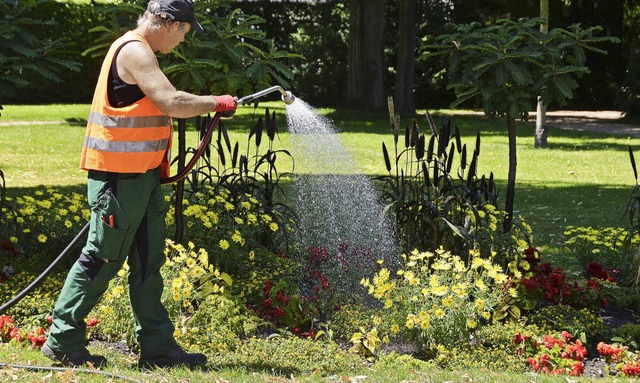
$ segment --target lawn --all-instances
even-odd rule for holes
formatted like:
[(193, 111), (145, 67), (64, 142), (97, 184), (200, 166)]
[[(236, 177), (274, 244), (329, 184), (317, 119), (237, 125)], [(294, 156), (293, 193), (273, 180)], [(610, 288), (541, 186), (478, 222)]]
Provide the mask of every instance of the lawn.
[[(635, 182), (628, 156), (628, 146), (637, 152), (640, 147), (640, 140), (550, 128), (549, 147), (545, 149), (533, 149), (533, 124), (521, 122), (518, 126), (518, 171), (515, 209), (533, 228), (535, 245), (554, 262), (572, 264), (562, 250), (564, 228), (569, 225), (602, 227), (625, 226), (624, 209)], [(78, 169), (79, 154), (82, 144), (88, 105), (19, 106), (5, 105), (0, 120), (0, 169), (4, 174), (8, 194), (15, 197), (30, 192), (39, 185), (54, 186), (63, 191), (82, 191), (86, 178), (85, 172)], [(143, 381), (159, 380), (205, 382), (245, 382), (268, 381), (299, 382), (506, 382), (567, 382), (566, 378), (532, 374), (493, 373), (483, 369), (459, 372), (445, 371), (430, 364), (393, 357), (348, 373), (328, 376), (282, 367), (279, 361), (287, 360), (288, 355), (265, 355), (262, 362), (240, 353), (211, 362), (211, 371), (195, 371), (173, 370), (168, 378), (164, 372), (139, 372), (130, 368), (135, 359), (99, 345), (91, 345), (114, 362), (106, 371)], [(385, 173), (381, 146), (393, 147), (393, 138), (387, 115), (340, 110), (322, 109), (317, 111), (333, 121), (342, 143), (352, 155), (360, 172), (373, 177)], [(473, 149), (477, 131), (482, 135), (479, 174), (493, 173), (501, 190), (505, 188), (508, 164), (506, 128), (503, 121), (445, 111), (434, 111), (434, 119), (439, 126), (448, 116), (460, 130), (463, 141)], [(66, 372), (29, 372), (22, 369), (0, 369), (0, 380), (39, 381), (44, 377), (49, 381), (110, 381), (108, 377)], [(224, 120), (232, 141), (238, 141), (244, 146), (251, 127), (265, 110), (240, 107), (234, 118)], [(49, 365), (37, 351), (11, 348), (3, 344), (0, 348), (0, 361), (7, 363)], [(294, 161), (296, 156), (290, 135), (286, 131), (284, 104), (280, 103), (263, 103), (260, 107), (266, 107), (280, 115), (278, 148), (293, 150)], [(423, 132), (429, 131), (423, 111), (414, 116), (402, 118), (401, 125), (406, 127), (415, 118)], [(623, 381), (610, 378), (570, 378), (577, 382), (604, 382)], [(188, 146), (195, 146), (198, 132), (189, 124), (187, 135)], [(295, 162), (295, 174), (309, 173), (309, 164)], [(291, 164), (286, 162), (277, 167), (283, 172)]]
[[(602, 227), (617, 226), (626, 223), (624, 216), (626, 203), (635, 183), (628, 153), (629, 145), (637, 152), (640, 147), (640, 139), (549, 128), (549, 147), (545, 149), (534, 148), (534, 124), (521, 122), (518, 126), (518, 161), (515, 209), (534, 228), (535, 244), (542, 250), (555, 255), (563, 241), (563, 230), (568, 225)], [(4, 173), (8, 189), (30, 188), (41, 184), (63, 186), (84, 185), (86, 175), (78, 166), (88, 105), (17, 106), (5, 105), (0, 121), (0, 168)], [(386, 113), (367, 113), (342, 110), (318, 109), (317, 111), (333, 121), (341, 141), (351, 154), (361, 173), (373, 176), (385, 173), (381, 147), (383, 141), (389, 147), (393, 147), (393, 137)], [(460, 129), (463, 140), (471, 150), (475, 145), (475, 135), (479, 131), (481, 135), (481, 153), (479, 161), (479, 173), (487, 175), (492, 171), (504, 197), (508, 166), (508, 153), (505, 121), (439, 110), (434, 112), (434, 120), (439, 126), (447, 116)], [(231, 141), (245, 142), (251, 125), (264, 113), (263, 107), (267, 107), (279, 115), (279, 139), (275, 141), (282, 149), (293, 150), (286, 128), (284, 104), (277, 102), (261, 103), (257, 112), (248, 106), (241, 107), (233, 118), (222, 121), (230, 133)], [(429, 130), (423, 110), (414, 116), (402, 118), (401, 125), (408, 126), (414, 118), (424, 133)], [(188, 146), (195, 146), (198, 135), (191, 125), (187, 134)], [(310, 170), (308, 164), (296, 162), (295, 173), (304, 174)], [(48, 121), (52, 123), (36, 124), (11, 125), (11, 121)], [(283, 161), (279, 169), (289, 169), (291, 164)]]

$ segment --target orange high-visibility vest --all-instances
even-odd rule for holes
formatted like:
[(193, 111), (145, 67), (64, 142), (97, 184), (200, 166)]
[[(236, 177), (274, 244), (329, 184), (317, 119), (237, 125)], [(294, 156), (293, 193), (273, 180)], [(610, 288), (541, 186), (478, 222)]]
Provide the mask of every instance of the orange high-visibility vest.
[(103, 63), (95, 91), (88, 121), (81, 159), (80, 168), (87, 170), (97, 170), (120, 173), (142, 173), (161, 166), (161, 178), (169, 177), (169, 163), (168, 159), (172, 136), (172, 121), (170, 117), (162, 113), (147, 96), (128, 106), (120, 108), (116, 108), (109, 105), (107, 90), (108, 76), (115, 53), (120, 46), (129, 41), (136, 40), (148, 45), (147, 40), (139, 33), (129, 31), (112, 44)]

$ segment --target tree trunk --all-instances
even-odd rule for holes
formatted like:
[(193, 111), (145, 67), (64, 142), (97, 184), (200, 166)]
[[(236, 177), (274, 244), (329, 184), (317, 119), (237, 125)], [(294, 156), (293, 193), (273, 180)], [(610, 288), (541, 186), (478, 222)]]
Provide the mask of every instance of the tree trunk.
[(396, 111), (402, 113), (415, 113), (415, 104), (413, 95), (415, 64), (416, 35), (417, 31), (417, 0), (399, 0), (398, 15), (398, 53), (396, 66), (395, 87), (395, 103)]
[[(538, 96), (537, 106), (535, 138), (534, 147), (547, 148), (547, 130), (545, 126), (546, 122), (546, 107)], [(547, 23), (540, 26), (540, 31), (545, 34), (548, 34), (549, 12), (549, 0), (540, 0), (540, 17), (545, 19)]]
[(347, 104), (352, 108), (367, 110), (381, 110), (385, 105), (383, 82), (383, 43), (385, 0), (350, 0), (349, 54), (349, 64), (347, 88)]
[(507, 233), (510, 229), (512, 225), (513, 217), (515, 194), (516, 171), (517, 167), (516, 140), (516, 122), (514, 117), (507, 115), (506, 118), (508, 126), (508, 142), (509, 162), (505, 209), (506, 215), (503, 224), (503, 233)]
[[(176, 226), (174, 238), (176, 243), (180, 243), (183, 237), (184, 229), (183, 217), (182, 213), (183, 209), (182, 206), (184, 194), (184, 178), (176, 182), (175, 201), (175, 222)], [(185, 168), (186, 148), (186, 119), (178, 119), (178, 174)]]

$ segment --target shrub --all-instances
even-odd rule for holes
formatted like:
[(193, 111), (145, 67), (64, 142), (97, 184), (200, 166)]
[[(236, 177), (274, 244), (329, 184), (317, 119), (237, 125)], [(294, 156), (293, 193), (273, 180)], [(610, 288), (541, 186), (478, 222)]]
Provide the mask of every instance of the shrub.
[(484, 368), (494, 371), (525, 372), (526, 368), (526, 358), (518, 349), (518, 344), (514, 341), (519, 333), (531, 337), (536, 337), (541, 331), (534, 325), (526, 325), (522, 322), (496, 322), (490, 325), (479, 328), (475, 335), (475, 341), (470, 344), (460, 344), (450, 348), (442, 347), (435, 347), (436, 353), (435, 359), (441, 367), (456, 370), (462, 370)]
[(554, 333), (562, 330), (567, 331), (582, 340), (583, 343), (587, 344), (598, 339), (602, 333), (603, 329), (603, 320), (597, 315), (590, 310), (585, 308), (578, 310), (566, 305), (554, 305), (543, 307), (534, 311), (528, 318), (528, 323), (536, 325), (545, 333)]
[[(261, 236), (267, 233), (277, 233), (280, 229), (280, 225), (274, 221), (273, 216), (267, 213), (260, 202), (249, 194), (241, 194), (234, 196), (225, 191), (217, 192), (213, 186), (207, 186), (192, 196), (192, 201), (188, 200), (183, 201), (184, 214), (186, 218), (186, 236), (197, 246), (208, 249), (210, 256), (210, 261), (226, 273), (233, 275), (242, 275), (251, 271), (251, 253), (265, 248), (260, 241)], [(170, 227), (174, 222), (172, 206), (167, 217), (167, 223)]]
[(576, 227), (568, 226), (563, 234), (568, 238), (564, 243), (571, 256), (579, 262), (586, 269), (588, 265), (598, 262), (605, 269), (619, 273), (618, 279), (624, 284), (632, 282), (636, 277), (638, 262), (633, 260), (640, 241), (640, 235), (634, 235), (629, 230), (618, 227), (603, 228), (583, 227)]
[(6, 228), (10, 225), (15, 227), (7, 240), (21, 253), (27, 255), (26, 259), (29, 265), (41, 269), (43, 265), (47, 265), (69, 242), (86, 223), (89, 218), (89, 211), (85, 195), (74, 192), (64, 194), (55, 188), (40, 187), (36, 189), (32, 195), (24, 195), (11, 200), (7, 199), (12, 205), (12, 209), (0, 214), (0, 228)]
[(614, 331), (614, 338), (612, 338), (613, 341), (619, 343), (626, 345), (633, 349), (637, 350), (640, 349), (640, 324), (630, 323), (626, 323)]
[(333, 332), (336, 339), (345, 340), (350, 340), (353, 334), (361, 328), (372, 328), (376, 326), (374, 323), (374, 318), (379, 312), (378, 308), (370, 307), (356, 303), (350, 303), (342, 306), (340, 310), (336, 311), (331, 318), (327, 325)]
[[(30, 293), (8, 310), (6, 314), (11, 315), (22, 323), (30, 320), (35, 317), (42, 321), (52, 310), (63, 284), (65, 277), (65, 272), (59, 272), (51, 275), (43, 281), (41, 285), (36, 288)], [(23, 288), (29, 285), (38, 275), (32, 272), (23, 271), (19, 271), (4, 283), (0, 285), (0, 302), (4, 304), (21, 292)]]

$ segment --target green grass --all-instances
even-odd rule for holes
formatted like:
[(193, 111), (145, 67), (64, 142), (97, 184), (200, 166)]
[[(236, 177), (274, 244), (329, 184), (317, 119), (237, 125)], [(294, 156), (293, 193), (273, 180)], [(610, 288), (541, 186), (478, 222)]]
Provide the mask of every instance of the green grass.
[[(623, 218), (625, 204), (635, 182), (626, 150), (630, 144), (637, 153), (640, 146), (640, 139), (554, 129), (549, 132), (549, 149), (533, 149), (533, 125), (521, 123), (518, 127), (518, 170), (515, 209), (533, 226), (536, 244), (545, 254), (560, 257), (564, 229), (567, 225), (600, 227), (625, 225)], [(58, 186), (61, 190), (82, 188), (86, 180), (86, 173), (78, 169), (79, 156), (89, 105), (5, 106), (0, 121), (0, 168), (4, 173), (9, 194), (13, 196), (28, 192), (38, 185)], [(130, 367), (136, 361), (106, 349), (97, 349), (115, 363), (106, 370), (142, 381), (157, 381), (161, 380), (203, 382), (219, 381), (242, 382), (271, 381), (296, 382), (402, 382), (522, 382), (523, 375), (482, 371), (450, 372), (423, 364), (418, 367), (399, 364), (345, 372), (345, 376), (323, 377), (313, 373), (288, 373), (278, 372), (264, 366), (252, 366), (239, 363), (212, 363), (212, 371), (173, 370), (168, 376), (165, 372), (140, 372)], [(374, 114), (349, 111), (319, 110), (335, 122), (341, 140), (351, 153), (362, 172), (372, 176), (385, 173), (381, 150), (382, 141), (392, 148), (393, 141), (386, 113)], [(465, 143), (473, 147), (477, 130), (482, 134), (479, 171), (486, 174), (493, 171), (502, 191), (506, 182), (507, 168), (507, 140), (503, 121), (465, 115), (455, 115), (452, 122), (460, 128)], [(111, 381), (110, 378), (71, 372), (31, 372), (20, 369), (0, 369), (0, 380), (65, 382), (78, 380), (92, 382)], [(250, 107), (241, 107), (233, 118), (223, 122), (229, 128), (232, 141), (245, 143), (251, 123), (264, 113), (261, 109), (256, 116)], [(0, 346), (0, 360), (6, 363), (50, 365), (37, 351)], [(567, 382), (566, 378), (526, 374), (526, 382)], [(278, 148), (291, 149), (290, 138), (281, 122)], [(422, 113), (402, 120), (403, 127), (416, 118), (423, 132), (428, 129)], [(576, 382), (614, 382), (627, 380), (609, 378), (571, 378)], [(282, 103), (264, 103), (272, 110), (276, 110), (283, 122), (285, 112)], [(191, 128), (188, 133), (188, 146), (195, 145), (197, 133)], [(307, 165), (297, 162), (295, 171), (301, 174), (309, 170)], [(441, 124), (447, 111), (434, 113), (436, 123)], [(278, 169), (287, 170), (284, 163)], [(25, 125), (21, 121), (34, 121)]]
[[(278, 371), (278, 366), (256, 366), (233, 363), (220, 364), (213, 359), (209, 369), (192, 371), (180, 368), (169, 370), (141, 371), (135, 368), (136, 359), (99, 345), (89, 347), (92, 352), (105, 355), (111, 364), (101, 371), (111, 375), (99, 375), (77, 371), (31, 371), (21, 368), (0, 368), (0, 381), (65, 383), (78, 381), (90, 383), (99, 382), (129, 381), (148, 382), (180, 382), (203, 383), (218, 382), (245, 383), (270, 382), (295, 383), (299, 382), (318, 383), (342, 383), (353, 382), (370, 383), (401, 382), (440, 383), (444, 382), (459, 383), (503, 383), (507, 382), (520, 383), (564, 383), (568, 382), (583, 383), (606, 383), (629, 382), (631, 378), (618, 378), (612, 377), (600, 378), (551, 376), (534, 374), (501, 373), (480, 369), (469, 371), (447, 371), (424, 362), (402, 358), (381, 363), (371, 366), (364, 366), (356, 371), (349, 371), (339, 375), (326, 376), (316, 373), (302, 373), (294, 371)], [(49, 366), (50, 362), (37, 351), (0, 345), (0, 362), (9, 364), (24, 365)]]
[[(534, 227), (535, 245), (554, 254), (556, 247), (563, 242), (562, 233), (567, 225), (605, 227), (627, 224), (623, 218), (626, 202), (635, 183), (628, 155), (628, 145), (637, 152), (640, 148), (640, 139), (549, 128), (549, 147), (545, 149), (534, 149), (533, 124), (518, 123), (518, 160), (515, 211)], [(8, 189), (33, 187), (40, 184), (62, 186), (81, 185), (85, 183), (86, 173), (78, 169), (79, 157), (89, 105), (62, 105), (28, 106), (5, 105), (0, 122), (0, 169), (4, 172)], [(381, 147), (383, 141), (391, 149), (393, 141), (387, 115), (340, 110), (321, 109), (317, 110), (332, 120), (338, 130), (341, 141), (349, 150), (361, 172), (373, 176), (385, 173)], [(453, 124), (460, 129), (464, 141), (472, 149), (475, 145), (476, 131), (481, 133), (480, 175), (493, 172), (504, 197), (508, 166), (508, 152), (504, 121), (465, 114), (451, 116)], [(229, 130), (232, 142), (239, 141), (243, 153), (250, 125), (265, 113), (261, 108), (254, 114), (252, 107), (242, 106), (234, 117), (223, 121)], [(291, 150), (291, 141), (286, 129), (284, 104), (279, 102), (261, 103), (278, 114), (280, 135), (276, 142), (277, 148)], [(405, 128), (415, 117), (423, 133), (429, 130), (422, 111), (415, 116), (403, 117), (401, 124)], [(61, 123), (39, 125), (11, 125), (11, 121), (53, 121)], [(198, 134), (191, 128), (187, 133), (188, 146), (195, 146)], [(448, 111), (436, 111), (433, 118), (439, 126), (447, 115)], [(296, 161), (295, 172), (301, 174), (308, 172), (308, 164)], [(291, 164), (284, 160), (279, 166), (280, 171), (291, 170)], [(173, 154), (177, 152), (175, 140)]]

